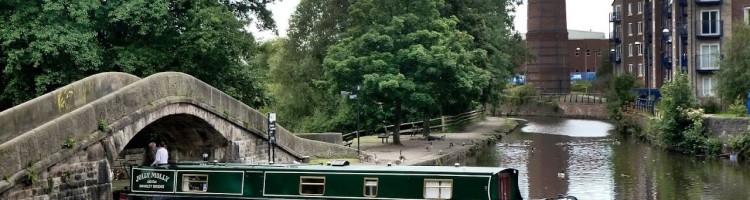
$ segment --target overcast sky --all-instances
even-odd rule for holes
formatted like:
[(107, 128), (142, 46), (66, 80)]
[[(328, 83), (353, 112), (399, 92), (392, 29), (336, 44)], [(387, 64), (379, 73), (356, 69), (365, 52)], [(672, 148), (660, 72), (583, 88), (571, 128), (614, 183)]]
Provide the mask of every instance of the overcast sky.
[[(608, 36), (609, 29), (608, 14), (612, 9), (611, 6), (612, 0), (567, 0), (566, 9), (567, 7), (567, 21), (568, 29), (577, 30), (601, 32)], [(285, 37), (288, 26), (288, 21), (296, 8), (300, 0), (282, 0), (281, 2), (277, 2), (269, 6), (273, 13), (273, 17), (277, 24), (279, 36), (274, 35), (271, 31), (258, 32), (254, 27), (250, 28), (258, 40), (265, 40), (277, 37)], [(526, 20), (527, 14), (526, 0), (524, 0), (524, 4), (517, 8), (515, 23), (516, 29), (521, 32), (526, 32), (527, 28)]]

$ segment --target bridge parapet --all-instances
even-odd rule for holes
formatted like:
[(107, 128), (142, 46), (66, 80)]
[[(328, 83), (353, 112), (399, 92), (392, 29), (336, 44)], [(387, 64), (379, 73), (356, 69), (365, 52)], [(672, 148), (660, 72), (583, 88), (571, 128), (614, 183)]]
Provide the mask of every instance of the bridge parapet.
[(35, 128), (92, 102), (141, 79), (129, 74), (117, 72), (107, 72), (93, 75), (60, 88), (44, 95), (38, 97), (7, 110), (0, 112), (0, 132), (0, 144), (8, 141)]
[[(160, 118), (175, 114), (189, 114), (206, 120), (223, 135), (237, 147), (248, 147), (239, 154), (257, 154), (264, 144), (256, 139), (267, 140), (267, 120), (265, 115), (222, 92), (187, 74), (172, 72), (154, 74), (123, 87), (114, 87), (110, 93), (94, 100), (82, 101), (69, 111), (40, 125), (28, 127), (28, 131), (0, 144), (0, 159), (9, 162), (0, 162), (0, 173), (4, 180), (0, 180), (0, 197), (26, 197), (16, 184), (33, 172), (46, 171), (55, 166), (84, 163), (113, 163), (113, 159), (141, 129)], [(357, 155), (355, 149), (297, 137), (282, 127), (277, 127), (278, 149), (285, 153), (284, 158), (294, 157), (298, 159), (305, 155), (323, 157), (341, 157)], [(104, 149), (105, 160), (92, 156), (77, 157), (73, 155), (93, 149)], [(108, 185), (110, 180), (102, 181), (100, 176), (91, 178), (94, 183)], [(261, 160), (263, 156), (251, 156), (253, 163)], [(47, 177), (56, 180), (62, 175), (54, 173)], [(66, 186), (68, 192), (80, 186)], [(63, 192), (62, 187), (56, 187), (58, 192)], [(10, 194), (5, 191), (15, 187)], [(106, 168), (112, 167), (108, 164)]]

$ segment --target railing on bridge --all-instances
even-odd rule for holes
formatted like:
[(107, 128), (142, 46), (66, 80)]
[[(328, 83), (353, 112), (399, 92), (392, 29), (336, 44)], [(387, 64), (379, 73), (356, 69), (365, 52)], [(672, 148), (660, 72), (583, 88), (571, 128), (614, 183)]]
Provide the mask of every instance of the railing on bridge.
[(647, 112), (653, 115), (656, 115), (656, 112), (655, 107), (658, 102), (658, 101), (652, 99), (646, 98), (637, 98), (635, 102), (634, 107), (635, 109), (643, 112)]
[[(446, 116), (430, 119), (430, 130), (446, 131), (446, 128), (464, 125), (470, 122), (483, 114), (484, 110), (482, 109), (472, 111), (452, 116)], [(414, 121), (400, 124), (399, 134), (402, 135), (404, 134), (415, 135), (423, 131), (425, 127), (422, 127), (424, 121)], [(359, 130), (360, 134), (359, 135), (360, 137), (364, 136), (389, 133), (390, 134), (385, 137), (392, 136), (395, 125), (388, 125), (372, 130)], [(349, 133), (344, 134), (342, 138), (345, 143), (354, 139), (357, 137), (357, 130)]]
[(586, 94), (578, 93), (543, 93), (537, 96), (541, 101), (543, 98), (547, 100), (555, 100), (559, 102), (578, 103), (596, 103), (600, 104), (606, 102), (606, 99), (602, 93), (584, 93)]

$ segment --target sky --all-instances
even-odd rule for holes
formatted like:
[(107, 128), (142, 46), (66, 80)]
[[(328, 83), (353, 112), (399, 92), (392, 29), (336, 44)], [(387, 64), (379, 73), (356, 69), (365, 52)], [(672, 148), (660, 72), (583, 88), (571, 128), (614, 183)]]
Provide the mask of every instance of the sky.
[[(573, 30), (591, 31), (604, 33), (608, 36), (609, 28), (608, 15), (611, 10), (611, 0), (567, 0), (566, 7), (568, 29)], [(288, 26), (288, 21), (299, 3), (300, 0), (283, 0), (270, 5), (269, 8), (273, 13), (273, 17), (277, 25), (279, 36), (275, 35), (270, 31), (265, 31), (261, 32), (253, 27), (249, 27), (258, 40), (266, 40), (278, 37), (285, 37)], [(525, 33), (527, 29), (526, 19), (527, 15), (527, 0), (524, 0), (524, 4), (520, 6), (516, 9), (515, 28), (520, 32)]]

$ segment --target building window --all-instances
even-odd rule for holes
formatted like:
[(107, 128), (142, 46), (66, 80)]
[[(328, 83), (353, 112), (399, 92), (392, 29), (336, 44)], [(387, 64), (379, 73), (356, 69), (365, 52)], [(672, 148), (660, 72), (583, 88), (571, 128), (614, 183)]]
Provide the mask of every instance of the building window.
[(630, 36), (634, 35), (632, 33), (632, 23), (628, 23), (628, 35)]
[(644, 75), (644, 65), (641, 63), (639, 63), (638, 66), (638, 77), (643, 77)]
[(718, 63), (720, 55), (720, 45), (718, 44), (702, 44), (701, 46), (699, 59), (700, 57), (699, 65), (700, 63), (699, 69), (717, 69), (719, 68)]
[(364, 196), (367, 197), (375, 197), (377, 196), (378, 188), (378, 179), (376, 178), (365, 178), (364, 181)]
[(629, 57), (632, 57), (633, 55), (633, 46), (632, 44), (628, 44), (628, 53)]
[(701, 14), (701, 34), (708, 35), (719, 34), (720, 29), (721, 27), (720, 26), (719, 11), (715, 10), (711, 11), (702, 11)]
[(183, 174), (182, 185), (182, 191), (185, 192), (207, 192), (208, 181), (208, 177), (207, 175), (185, 174), (184, 176)]
[(586, 49), (586, 56), (590, 56), (591, 54), (589, 49)]
[(299, 191), (301, 195), (323, 195), (325, 190), (325, 177), (307, 177), (303, 176), (301, 177), (300, 178), (300, 191)]
[(444, 179), (425, 179), (424, 186), (424, 199), (451, 199), (452, 193), (452, 180)]
[(750, 25), (750, 7), (746, 7), (745, 9), (744, 7), (744, 22), (749, 25)]
[(628, 64), (629, 70), (628, 72), (631, 74), (633, 73), (633, 64)]
[(642, 2), (638, 2), (637, 4), (637, 8), (638, 14), (642, 14), (643, 12), (643, 6)]
[(715, 79), (712, 77), (703, 77), (702, 80), (703, 84), (702, 91), (703, 96), (714, 96)]
[(642, 35), (643, 33), (643, 23), (641, 22), (639, 22), (637, 23), (638, 35)]
[(642, 50), (642, 45), (640, 44), (634, 44), (637, 46), (635, 46), (637, 53), (637, 55), (641, 56), (643, 55)]
[(628, 3), (628, 16), (632, 16), (632, 3)]

